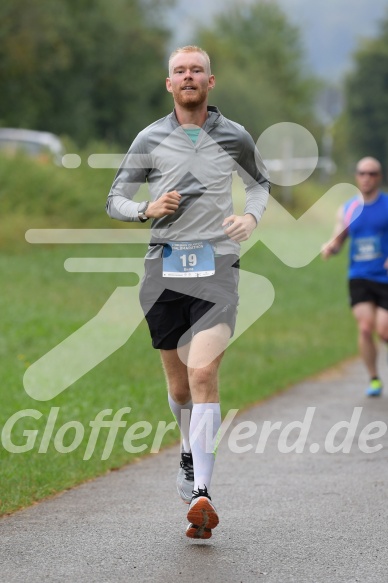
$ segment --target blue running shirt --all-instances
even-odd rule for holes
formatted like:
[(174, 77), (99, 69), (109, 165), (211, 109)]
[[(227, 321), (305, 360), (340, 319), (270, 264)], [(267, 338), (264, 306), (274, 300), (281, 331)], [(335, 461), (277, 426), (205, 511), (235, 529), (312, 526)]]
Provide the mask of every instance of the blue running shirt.
[(383, 263), (388, 259), (388, 195), (381, 192), (373, 202), (365, 204), (360, 213), (361, 198), (357, 195), (344, 204), (344, 219), (347, 226), (350, 239), (349, 256), (349, 267), (348, 274), (350, 279), (360, 278), (388, 284), (388, 272)]

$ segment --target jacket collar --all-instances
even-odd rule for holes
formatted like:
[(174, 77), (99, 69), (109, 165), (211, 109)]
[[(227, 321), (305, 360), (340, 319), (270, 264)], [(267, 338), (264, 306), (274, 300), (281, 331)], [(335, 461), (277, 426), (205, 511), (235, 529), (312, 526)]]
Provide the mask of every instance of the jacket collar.
[[(202, 127), (205, 130), (221, 122), (222, 115), (217, 107), (212, 105), (207, 106), (208, 115), (207, 119)], [(177, 119), (175, 109), (174, 109), (169, 116), (171, 121), (175, 127), (180, 125)]]

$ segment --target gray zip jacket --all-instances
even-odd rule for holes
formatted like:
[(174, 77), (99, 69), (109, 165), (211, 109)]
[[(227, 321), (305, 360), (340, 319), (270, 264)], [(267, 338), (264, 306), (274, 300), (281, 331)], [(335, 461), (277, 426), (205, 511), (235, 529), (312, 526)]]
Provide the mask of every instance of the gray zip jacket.
[(270, 188), (267, 171), (251, 136), (242, 126), (224, 117), (215, 106), (208, 106), (208, 117), (199, 134), (196, 144), (192, 142), (179, 123), (174, 112), (150, 125), (138, 134), (119, 168), (108, 196), (106, 208), (109, 217), (123, 221), (138, 221), (138, 204), (133, 199), (141, 184), (148, 182), (151, 200), (155, 200), (166, 192), (175, 190), (182, 196), (178, 210), (174, 214), (152, 220), (150, 245), (146, 258), (161, 257), (161, 244), (170, 241), (211, 241), (216, 254), (239, 254), (239, 244), (226, 237), (222, 224), (225, 218), (234, 214), (232, 196), (232, 172), (236, 170), (244, 183), (246, 195), (244, 214), (251, 213), (259, 221), (266, 207)]

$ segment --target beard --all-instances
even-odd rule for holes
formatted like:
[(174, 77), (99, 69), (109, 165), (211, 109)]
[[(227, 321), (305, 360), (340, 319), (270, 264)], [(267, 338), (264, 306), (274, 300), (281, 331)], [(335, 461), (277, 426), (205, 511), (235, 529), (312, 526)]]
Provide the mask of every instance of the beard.
[(373, 185), (369, 186), (367, 186), (363, 188), (359, 188), (363, 195), (368, 196), (377, 193), (375, 192), (379, 190), (379, 186)]
[(199, 87), (194, 91), (182, 91), (179, 87), (179, 89), (173, 91), (173, 96), (174, 100), (178, 105), (187, 109), (195, 109), (206, 101), (208, 94), (208, 90)]

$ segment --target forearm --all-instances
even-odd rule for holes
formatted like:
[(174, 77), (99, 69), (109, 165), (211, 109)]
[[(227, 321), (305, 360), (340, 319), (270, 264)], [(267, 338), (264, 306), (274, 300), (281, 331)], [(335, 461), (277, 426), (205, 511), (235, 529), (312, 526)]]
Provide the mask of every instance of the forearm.
[(331, 239), (322, 246), (321, 252), (323, 259), (327, 259), (331, 256), (335, 255), (340, 252), (343, 245), (347, 237), (347, 235), (343, 233), (337, 235), (333, 235), (332, 239)]
[(335, 254), (341, 251), (343, 245), (346, 239), (346, 235), (340, 234), (341, 235), (333, 236), (333, 237), (329, 242), (330, 245), (332, 250), (332, 254)]
[(152, 161), (151, 156), (146, 153), (146, 142), (143, 135), (139, 134), (131, 146), (128, 152), (121, 163), (109, 192), (106, 205), (106, 210), (109, 216), (114, 219), (128, 222), (135, 221), (139, 221), (138, 214), (138, 208), (140, 203), (133, 200), (141, 185), (146, 184), (152, 165)]
[(251, 214), (256, 219), (256, 223), (259, 222), (266, 208), (268, 202), (269, 192), (269, 183), (266, 183), (267, 189), (260, 185), (256, 183), (254, 186), (246, 187), (246, 202), (244, 210), (244, 214)]
[(139, 221), (138, 216), (138, 208), (140, 203), (135, 202), (126, 198), (126, 197), (120, 195), (110, 194), (107, 201), (106, 206), (106, 211), (110, 218), (122, 221), (128, 222)]

